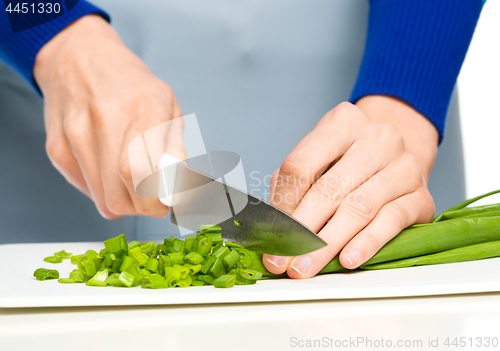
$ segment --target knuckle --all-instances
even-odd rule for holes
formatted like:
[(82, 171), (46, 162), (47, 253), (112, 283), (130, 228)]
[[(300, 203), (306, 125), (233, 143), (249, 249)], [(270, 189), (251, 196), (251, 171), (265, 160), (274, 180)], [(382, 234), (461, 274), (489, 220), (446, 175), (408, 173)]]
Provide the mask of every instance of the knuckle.
[(382, 247), (383, 245), (383, 243), (379, 235), (373, 232), (367, 232), (365, 236), (366, 241), (371, 244), (373, 248), (378, 249)]
[(124, 181), (128, 181), (132, 180), (132, 173), (131, 168), (130, 161), (129, 157), (124, 157), (126, 158), (122, 158), (119, 162), (118, 169), (120, 175)]
[(318, 198), (320, 203), (337, 203), (344, 198), (344, 193), (347, 186), (348, 180), (346, 176), (339, 174), (334, 175), (326, 175), (319, 178), (317, 182), (315, 182), (312, 189), (314, 196)]
[(389, 223), (399, 232), (410, 224), (409, 221), (409, 216), (407, 212), (399, 208), (396, 208), (392, 206), (388, 206), (384, 208), (385, 216), (385, 217), (388, 223)]
[(351, 194), (346, 198), (347, 202), (347, 207), (346, 212), (356, 219), (361, 219), (365, 221), (369, 221), (374, 217), (376, 210), (376, 203), (374, 199), (370, 196), (360, 193), (355, 194)]
[(404, 148), (404, 141), (402, 135), (396, 127), (392, 123), (386, 122), (382, 122), (376, 124), (375, 132), (378, 143), (386, 145), (396, 145), (399, 149)]
[(278, 175), (278, 184), (283, 183), (288, 185), (297, 186), (298, 184), (299, 178), (304, 172), (308, 167), (306, 162), (304, 162), (303, 158), (294, 153), (293, 153), (286, 157), (281, 166), (280, 169), (281, 176), (284, 178), (280, 179)]
[(78, 122), (78, 118), (76, 118), (68, 117), (64, 119), (63, 124), (63, 128), (64, 132), (71, 144), (75, 145), (76, 146), (80, 145), (81, 141), (84, 134), (84, 128), (82, 128), (82, 125)]
[(327, 113), (325, 117), (327, 121), (337, 121), (343, 123), (350, 123), (353, 119), (357, 120), (363, 117), (363, 113), (360, 108), (350, 103), (345, 101), (337, 105), (334, 109)]
[(56, 140), (47, 141), (46, 146), (46, 151), (48, 156), (52, 163), (63, 169), (69, 168), (71, 161), (71, 157), (69, 157), (67, 148), (65, 147), (64, 143)]
[(404, 172), (407, 178), (412, 180), (416, 180), (414, 181), (419, 184), (424, 182), (423, 179), (421, 170), (420, 165), (417, 158), (413, 155), (408, 153), (406, 153), (403, 162)]
[(130, 214), (134, 212), (134, 210), (130, 203), (125, 199), (122, 197), (114, 196), (116, 197), (106, 197), (106, 205), (109, 211), (114, 214), (117, 215), (125, 215)]
[(421, 195), (422, 199), (421, 201), (422, 211), (423, 212), (422, 216), (423, 216), (422, 220), (424, 223), (429, 221), (434, 217), (435, 213), (435, 203), (432, 196), (428, 190), (425, 186), (423, 191)]

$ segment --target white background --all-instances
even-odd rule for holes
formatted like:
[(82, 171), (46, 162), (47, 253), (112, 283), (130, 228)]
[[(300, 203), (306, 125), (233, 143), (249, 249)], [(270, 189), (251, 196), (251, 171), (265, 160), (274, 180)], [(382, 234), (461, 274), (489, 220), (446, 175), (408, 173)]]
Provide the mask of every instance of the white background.
[[(458, 80), (459, 101), (465, 161), (467, 194), (468, 198), (500, 188), (500, 49), (500, 0), (488, 0), (485, 4)], [(500, 202), (499, 195), (486, 202)]]

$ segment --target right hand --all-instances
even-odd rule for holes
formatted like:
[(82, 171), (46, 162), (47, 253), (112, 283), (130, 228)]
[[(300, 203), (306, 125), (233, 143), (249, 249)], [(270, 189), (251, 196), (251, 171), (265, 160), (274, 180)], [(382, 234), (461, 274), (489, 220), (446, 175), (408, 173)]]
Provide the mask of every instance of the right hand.
[[(97, 15), (87, 15), (67, 27), (46, 44), (37, 55), (34, 70), (34, 76), (44, 96), (44, 113), (47, 136), (46, 149), (51, 162), (70, 183), (93, 200), (100, 214), (107, 219), (114, 219), (126, 215), (148, 215), (163, 219), (169, 209), (156, 199), (141, 197), (136, 193), (130, 165), (136, 168), (142, 167), (144, 175), (150, 172), (148, 162), (129, 159), (128, 146), (133, 139), (155, 126), (181, 116), (181, 109), (173, 91), (166, 83), (154, 76), (148, 68), (136, 55), (126, 48), (115, 31), (107, 22)], [(157, 167), (161, 155), (166, 152), (180, 159), (186, 159), (182, 135), (182, 124), (174, 123), (177, 127), (148, 145), (153, 164)]]

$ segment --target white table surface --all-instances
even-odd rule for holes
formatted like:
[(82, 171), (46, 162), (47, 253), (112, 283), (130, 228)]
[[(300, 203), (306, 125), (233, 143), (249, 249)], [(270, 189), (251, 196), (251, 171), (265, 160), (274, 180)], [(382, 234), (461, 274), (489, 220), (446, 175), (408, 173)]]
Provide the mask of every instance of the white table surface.
[[(500, 293), (485, 293), (479, 294), (400, 298), (341, 300), (328, 300), (305, 302), (284, 302), (266, 303), (120, 307), (81, 307), (0, 309), (0, 350), (208, 350), (332, 350), (336, 349), (349, 350), (498, 350), (499, 347), (460, 348), (446, 347), (444, 343), (447, 337), (470, 338), (476, 343), (478, 337), (500, 337)], [(294, 347), (294, 337), (302, 341), (326, 338), (340, 341), (344, 340), (345, 348), (325, 347), (320, 348)], [(392, 347), (349, 347), (345, 342), (358, 337), (380, 342), (382, 338), (394, 342)], [(397, 340), (422, 340), (422, 347), (395, 347)], [(439, 347), (428, 347), (429, 338), (439, 341)]]
[[(308, 297), (302, 297), (301, 301), (270, 301), (215, 303), (179, 304), (144, 306), (4, 308), (0, 308), (0, 350), (142, 350), (307, 350), (311, 349), (344, 350), (500, 350), (500, 345), (485, 347), (486, 337), (495, 338), (500, 343), (500, 292), (449, 295), (442, 292), (439, 296), (425, 296), (345, 299), (338, 295), (313, 301), (305, 301)], [(500, 280), (500, 269), (493, 269), (494, 264), (482, 267), (471, 280), (482, 278), (490, 284)], [(415, 267), (417, 279), (431, 279), (434, 285), (446, 286), (445, 281), (437, 281), (437, 276), (427, 277), (429, 267)], [(462, 348), (444, 345), (447, 337), (452, 344), (454, 338), (466, 340), (467, 346)], [(48, 287), (50, 283), (59, 290), (70, 286), (50, 282), (36, 282), (37, 286)], [(0, 280), (0, 290), (9, 291), (6, 287), (17, 282), (4, 278)], [(306, 347), (307, 340), (324, 342), (321, 347)], [(447, 265), (439, 265), (432, 271), (442, 274)], [(355, 344), (350, 341), (372, 341), (372, 347), (364, 343)], [(429, 340), (436, 341), (437, 337), (438, 347), (429, 347)], [(42, 257), (51, 254), (42, 249), (38, 254)], [(286, 290), (292, 290), (291, 281), (286, 281)], [(464, 274), (469, 265), (458, 264), (454, 267), (464, 267)], [(484, 265), (484, 261), (467, 263), (473, 265)], [(474, 346), (482, 342), (483, 347), (470, 347), (471, 339)], [(261, 297), (263, 292), (256, 288), (255, 293)], [(95, 290), (107, 288), (80, 287)], [(209, 292), (221, 291), (213, 287)], [(385, 347), (379, 346), (383, 338)], [(454, 268), (448, 273), (457, 274)], [(403, 346), (398, 347), (397, 342), (403, 342)], [(410, 343), (410, 347), (404, 347), (405, 342)], [(335, 348), (335, 342), (343, 344)], [(0, 263), (6, 261), (0, 257)], [(47, 249), (56, 248), (49, 245)]]

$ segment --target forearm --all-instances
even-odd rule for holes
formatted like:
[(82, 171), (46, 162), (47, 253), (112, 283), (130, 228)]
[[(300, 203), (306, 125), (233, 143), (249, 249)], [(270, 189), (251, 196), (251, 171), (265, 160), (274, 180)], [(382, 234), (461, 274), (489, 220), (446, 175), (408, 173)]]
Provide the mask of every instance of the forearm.
[(429, 120), (406, 103), (396, 98), (390, 96), (374, 95), (366, 96), (357, 101), (356, 105), (362, 109), (369, 117), (374, 122), (387, 122), (391, 123), (398, 128), (402, 135), (404, 140), (406, 149), (416, 157), (419, 162), (425, 180), (427, 183), (437, 152), (437, 148), (439, 137), (438, 131), (435, 127)]

